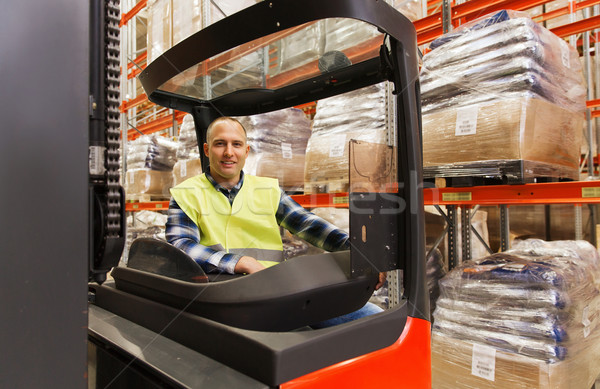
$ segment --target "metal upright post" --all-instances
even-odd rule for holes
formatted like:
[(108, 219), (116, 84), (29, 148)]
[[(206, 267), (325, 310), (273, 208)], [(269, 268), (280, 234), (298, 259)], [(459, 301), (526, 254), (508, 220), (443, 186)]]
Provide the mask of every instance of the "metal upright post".
[(500, 231), (501, 251), (505, 251), (510, 249), (510, 245), (509, 222), (509, 214), (507, 205), (500, 205)]
[(451, 31), (452, 29), (452, 20), (451, 1), (449, 0), (443, 0), (442, 3), (442, 24), (443, 32), (444, 34)]
[(458, 263), (458, 257), (457, 252), (456, 241), (458, 233), (456, 219), (457, 221), (456, 209), (456, 205), (448, 205), (447, 208), (448, 215), (448, 219), (450, 220), (448, 232), (448, 264), (449, 270), (453, 269)]
[(467, 261), (472, 259), (471, 246), (471, 209), (467, 206), (463, 206), (461, 209), (461, 232), (462, 254), (462, 261)]

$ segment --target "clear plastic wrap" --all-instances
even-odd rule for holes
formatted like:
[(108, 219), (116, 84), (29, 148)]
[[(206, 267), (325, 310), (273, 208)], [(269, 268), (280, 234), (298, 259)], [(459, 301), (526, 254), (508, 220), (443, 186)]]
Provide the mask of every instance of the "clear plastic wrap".
[(247, 137), (251, 150), (244, 169), (246, 173), (254, 175), (277, 178), (281, 187), (287, 190), (302, 190), (306, 147), (310, 133), (310, 121), (302, 111), (294, 108), (290, 108), (268, 113), (240, 118), (247, 132)]
[(134, 140), (127, 143), (127, 155), (126, 159), (127, 163), (127, 170), (136, 169), (140, 169), (145, 167), (146, 157), (148, 153), (148, 149), (152, 143), (151, 137), (147, 135), (143, 135)]
[(201, 0), (172, 0), (172, 6), (173, 10), (172, 14), (173, 22), (173, 44), (174, 46), (202, 28), (202, 13)]
[(194, 159), (200, 158), (200, 150), (198, 144), (197, 136), (194, 123), (193, 118), (190, 114), (184, 115), (184, 117), (179, 130), (179, 135), (176, 142), (178, 143), (176, 155), (177, 160)]
[(387, 139), (385, 93), (385, 84), (381, 83), (352, 92), (317, 101), (316, 114), (313, 121), (312, 133), (308, 142), (306, 153), (305, 178), (305, 193), (313, 193), (321, 191), (347, 190), (349, 178), (348, 157), (349, 148), (348, 144), (351, 139), (381, 144), (387, 144)]
[(202, 161), (198, 158), (196, 159), (188, 159), (178, 160), (173, 167), (172, 175), (173, 177), (173, 186), (175, 186), (189, 178), (202, 174)]
[(169, 197), (169, 190), (172, 186), (173, 175), (171, 171), (160, 171), (147, 169), (131, 169), (126, 172), (126, 194), (128, 199), (151, 200), (145, 196), (162, 196)]
[(551, 170), (549, 176), (577, 178), (582, 137), (581, 129), (585, 107), (586, 89), (577, 51), (562, 40), (521, 13), (512, 11), (501, 11), (467, 23), (431, 43), (433, 50), (424, 56), (420, 78), (422, 99), (424, 160), (424, 167), (442, 167), (448, 175), (453, 168), (474, 170), (472, 175), (479, 175), (476, 170), (481, 166), (464, 166), (468, 163), (497, 160), (523, 160), (547, 165)]
[[(547, 176), (556, 176), (551, 172), (555, 170), (565, 177), (578, 177), (583, 116), (543, 100), (523, 97), (512, 98), (506, 96), (488, 104), (441, 110), (423, 116), (423, 149), (424, 167), (448, 165), (444, 167), (444, 171), (455, 167), (461, 170), (470, 166), (460, 166), (474, 162), (473, 169), (485, 168), (479, 163), (489, 161), (498, 161), (525, 160), (536, 163), (546, 164), (551, 170)], [(468, 132), (463, 134), (463, 128)]]
[(176, 157), (178, 145), (177, 142), (173, 141), (161, 136), (150, 136), (151, 143), (149, 144), (145, 161), (145, 167), (152, 170), (165, 171), (171, 172), (176, 161)]
[[(600, 370), (600, 365), (591, 362), (600, 359), (600, 257), (596, 249), (586, 241), (558, 241), (548, 242), (532, 239), (516, 243), (513, 249), (476, 260), (465, 262), (450, 272), (440, 282), (441, 295), (434, 313), (433, 371), (434, 387), (445, 388), (469, 388), (481, 380), (481, 376), (473, 378), (464, 368), (474, 363), (476, 347), (492, 347), (498, 358), (510, 359), (506, 356), (513, 352), (515, 361), (521, 357), (523, 368), (512, 371), (499, 371), (496, 364), (496, 374), (504, 376), (504, 387), (512, 387), (509, 383), (526, 381), (531, 373), (522, 372), (527, 365), (542, 370), (537, 373), (566, 366), (579, 368), (571, 373), (575, 377), (573, 382), (585, 382), (587, 386), (556, 386), (548, 384), (549, 376), (543, 385), (525, 386), (531, 388), (590, 387)], [(444, 359), (441, 354), (451, 344), (472, 352), (447, 354)], [(447, 386), (449, 364), (455, 378), (452, 386)]]
[(513, 97), (539, 97), (574, 112), (583, 112), (585, 108), (586, 89), (582, 74), (582, 68), (577, 51), (563, 40), (519, 12), (509, 11), (500, 11), (463, 25), (454, 31), (433, 41), (429, 47), (434, 49), (424, 56), (420, 78), (421, 84), (422, 108), (424, 114), (445, 108), (469, 105), (504, 99), (503, 93), (509, 93)]
[(124, 251), (122, 261), (127, 264), (130, 247), (134, 240), (141, 238), (152, 238), (166, 241), (165, 232), (165, 226), (167, 219), (167, 215), (158, 212), (143, 210), (145, 211), (133, 212), (127, 218), (127, 228), (126, 247)]
[(172, 0), (149, 0), (147, 7), (147, 63), (150, 63), (161, 55), (172, 46), (172, 31), (171, 27), (172, 21)]

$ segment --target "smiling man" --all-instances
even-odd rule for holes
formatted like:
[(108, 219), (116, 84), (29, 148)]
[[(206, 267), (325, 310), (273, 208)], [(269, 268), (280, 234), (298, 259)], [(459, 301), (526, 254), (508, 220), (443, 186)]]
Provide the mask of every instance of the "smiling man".
[[(203, 146), (203, 151), (209, 159), (209, 169), (205, 173), (187, 180), (171, 189), (171, 197), (166, 228), (166, 237), (169, 243), (185, 252), (192, 258), (208, 273), (253, 273), (283, 261), (283, 248), (279, 226), (285, 228), (293, 234), (327, 251), (349, 250), (349, 238), (347, 233), (306, 210), (279, 188), (278, 179), (246, 175), (242, 170), (249, 152), (245, 129), (239, 121), (230, 117), (221, 117), (212, 122), (207, 129), (207, 142)], [(343, 317), (333, 319), (335, 324), (381, 311), (377, 306), (367, 302), (364, 308)], [(386, 276), (382, 273), (376, 289), (380, 288)]]

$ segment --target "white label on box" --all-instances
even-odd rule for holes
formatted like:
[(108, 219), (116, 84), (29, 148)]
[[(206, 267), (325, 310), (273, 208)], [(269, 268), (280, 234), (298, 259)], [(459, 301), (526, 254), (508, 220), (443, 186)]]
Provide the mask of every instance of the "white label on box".
[(186, 177), (187, 175), (187, 163), (183, 161), (180, 164), (180, 176), (182, 177)]
[(105, 173), (104, 158), (104, 153), (105, 147), (101, 146), (89, 146), (89, 173), (93, 175), (101, 175)]
[(588, 337), (591, 331), (591, 322), (589, 318), (589, 306), (585, 306), (583, 310), (582, 317), (582, 321), (583, 327), (584, 325), (583, 332), (584, 338)]
[(455, 134), (456, 136), (477, 134), (476, 133), (478, 110), (478, 106), (472, 106), (468, 107), (462, 108), (457, 109), (457, 114)]
[(472, 365), (472, 375), (480, 377), (491, 381), (495, 381), (495, 359), (496, 349), (492, 347), (477, 344), (473, 344)]
[(282, 153), (282, 157), (285, 159), (292, 159), (292, 149), (291, 144), (287, 143), (281, 143)]
[(338, 135), (331, 138), (331, 143), (329, 153), (329, 157), (343, 157), (344, 153), (345, 146), (346, 140), (346, 136), (345, 134), (343, 135)]

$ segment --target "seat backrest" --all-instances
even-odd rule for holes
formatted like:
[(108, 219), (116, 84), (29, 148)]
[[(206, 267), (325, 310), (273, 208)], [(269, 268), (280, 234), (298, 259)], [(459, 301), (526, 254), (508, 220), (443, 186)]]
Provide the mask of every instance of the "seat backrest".
[(198, 283), (205, 283), (209, 281), (207, 276), (198, 263), (197, 263), (184, 252), (168, 243), (160, 240), (148, 238), (140, 238), (133, 242), (130, 249), (127, 267), (184, 281)]

